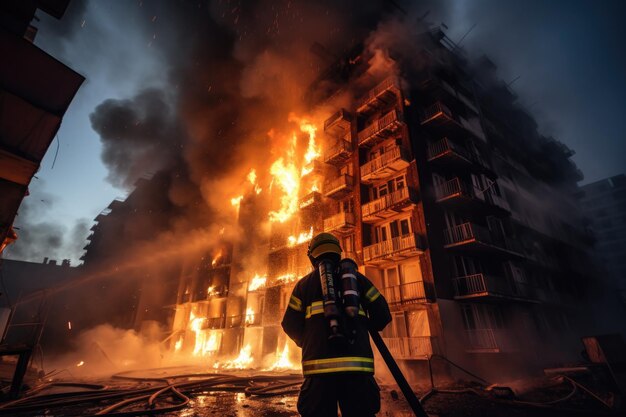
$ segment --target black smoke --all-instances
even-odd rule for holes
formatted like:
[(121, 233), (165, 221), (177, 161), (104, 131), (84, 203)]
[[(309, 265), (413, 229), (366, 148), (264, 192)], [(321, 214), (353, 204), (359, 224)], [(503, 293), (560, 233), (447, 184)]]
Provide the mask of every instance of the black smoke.
[(86, 238), (89, 233), (88, 219), (79, 219), (72, 227), (68, 228), (57, 222), (41, 219), (49, 219), (55, 211), (57, 202), (56, 196), (37, 190), (42, 187), (41, 181), (34, 185), (38, 199), (26, 197), (21, 205), (14, 223), (18, 238), (15, 242), (7, 247), (6, 252), (7, 258), (36, 262), (41, 262), (45, 257), (58, 260), (60, 264), (62, 259), (79, 258)]

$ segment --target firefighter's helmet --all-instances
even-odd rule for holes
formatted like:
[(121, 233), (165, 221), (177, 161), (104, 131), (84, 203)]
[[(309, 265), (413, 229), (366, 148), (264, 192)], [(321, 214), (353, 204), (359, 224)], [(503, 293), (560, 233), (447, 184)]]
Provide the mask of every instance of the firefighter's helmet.
[(329, 233), (321, 233), (317, 235), (310, 241), (308, 249), (308, 256), (311, 258), (319, 258), (322, 254), (331, 253), (335, 253), (341, 255), (342, 250), (339, 241), (336, 237)]

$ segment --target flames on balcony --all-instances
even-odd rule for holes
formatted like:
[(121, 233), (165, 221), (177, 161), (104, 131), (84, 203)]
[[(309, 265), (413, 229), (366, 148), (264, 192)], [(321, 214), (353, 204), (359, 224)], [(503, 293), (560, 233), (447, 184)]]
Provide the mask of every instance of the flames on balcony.
[[(268, 133), (268, 139), (272, 142), (276, 157), (268, 166), (268, 170), (264, 172), (257, 167), (249, 167), (240, 189), (234, 189), (230, 202), (233, 208), (232, 216), (239, 218), (247, 201), (257, 199), (268, 201), (265, 213), (255, 213), (259, 222), (267, 224), (267, 230), (292, 230), (291, 234), (283, 235), (283, 247), (293, 251), (310, 241), (315, 231), (313, 227), (299, 228), (301, 213), (321, 200), (320, 186), (321, 172), (321, 148), (317, 138), (319, 122), (314, 122), (312, 118), (290, 114), (287, 120), (292, 129), (289, 133), (273, 130)], [(175, 354), (183, 358), (212, 362), (214, 367), (224, 369), (262, 368), (271, 370), (297, 368), (294, 352), (287, 341), (279, 341), (279, 345), (273, 355), (260, 354), (259, 338), (246, 334), (237, 356), (224, 353), (222, 347), (225, 328), (240, 328), (244, 331), (258, 331), (266, 319), (263, 309), (263, 298), (266, 292), (278, 286), (292, 285), (306, 271), (294, 266), (287, 270), (283, 268), (280, 274), (250, 273), (243, 290), (248, 294), (244, 299), (245, 305), (239, 315), (226, 316), (224, 311), (225, 299), (219, 297), (216, 284), (208, 287), (205, 300), (187, 302), (177, 306), (178, 335), (172, 339), (172, 347)], [(213, 252), (209, 262), (212, 268), (224, 265), (230, 267), (229, 255), (221, 247)]]

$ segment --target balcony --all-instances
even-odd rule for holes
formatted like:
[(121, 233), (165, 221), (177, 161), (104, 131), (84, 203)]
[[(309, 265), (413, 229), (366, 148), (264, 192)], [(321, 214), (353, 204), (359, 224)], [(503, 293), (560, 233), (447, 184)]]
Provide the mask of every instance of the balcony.
[(368, 223), (373, 223), (392, 216), (402, 211), (406, 211), (407, 209), (411, 209), (416, 199), (415, 194), (412, 189), (404, 187), (382, 197), (362, 205), (362, 221)]
[(455, 289), (455, 294), (454, 298), (458, 300), (477, 298), (492, 301), (518, 299), (527, 299), (529, 292), (519, 284), (514, 287), (510, 285), (506, 278), (486, 275), (482, 273), (476, 274), (458, 277), (453, 280)]
[(331, 165), (338, 166), (343, 165), (350, 158), (352, 151), (352, 145), (350, 141), (344, 139), (340, 139), (336, 144), (328, 149), (324, 153), (324, 162)]
[(495, 194), (490, 187), (485, 190), (481, 190), (457, 177), (440, 184), (435, 184), (435, 194), (436, 202), (444, 206), (470, 212), (483, 212), (486, 214), (507, 214), (511, 212), (507, 201), (503, 198)]
[(355, 217), (354, 213), (341, 212), (337, 214), (330, 217), (324, 219), (323, 224), (325, 232), (338, 232), (343, 233), (350, 232), (354, 228), (355, 224)]
[(357, 104), (357, 113), (370, 114), (387, 106), (395, 102), (400, 96), (400, 86), (399, 79), (393, 76), (386, 79), (370, 90), (367, 93)]
[(320, 192), (316, 191), (313, 191), (303, 197), (299, 201), (299, 206), (300, 210), (313, 210), (318, 207), (322, 201), (322, 197)]
[(445, 137), (438, 141), (428, 143), (427, 150), (427, 160), (433, 164), (441, 167), (458, 168), (469, 168), (474, 167), (481, 171), (488, 168), (486, 162), (481, 158), (466, 148)]
[(364, 146), (371, 147), (384, 140), (396, 132), (404, 123), (400, 113), (396, 110), (392, 110), (369, 125), (358, 134), (358, 140), (359, 146)]
[(470, 353), (488, 353), (511, 352), (518, 350), (511, 333), (506, 330), (498, 329), (473, 329), (471, 330), (466, 330), (468, 345), (466, 351)]
[(407, 167), (409, 164), (410, 159), (406, 150), (398, 146), (397, 145), (380, 156), (366, 163), (360, 167), (361, 179), (361, 183), (370, 183), (377, 180), (383, 179)]
[(488, 229), (471, 222), (467, 222), (444, 230), (444, 248), (465, 250), (469, 252), (501, 254), (507, 254), (522, 257), (518, 242), (506, 237), (498, 239), (494, 239)]
[(426, 301), (426, 296), (423, 281), (417, 281), (398, 285), (381, 288), (381, 293), (389, 304), (406, 304)]
[(466, 119), (453, 112), (442, 102), (438, 101), (424, 111), (421, 124), (426, 127), (440, 129), (444, 133), (459, 138), (466, 137), (469, 132), (475, 137), (484, 141), (486, 140), (484, 133), (477, 118)]
[(382, 338), (395, 359), (427, 359), (435, 353), (438, 353), (438, 351), (435, 338), (430, 336), (423, 336), (419, 337), (402, 337)]
[(345, 134), (350, 132), (352, 117), (348, 111), (344, 109), (341, 109), (335, 113), (327, 119), (324, 123), (324, 132), (334, 137), (343, 137)]
[(437, 203), (448, 203), (451, 201), (464, 199), (466, 200), (470, 200), (474, 198), (474, 194), (471, 189), (467, 184), (457, 177), (443, 183), (435, 184), (435, 195)]
[(418, 255), (423, 253), (423, 249), (419, 237), (413, 233), (408, 235), (399, 236), (386, 241), (380, 242), (363, 248), (363, 258), (365, 263), (376, 265), (401, 260)]
[(324, 184), (324, 196), (328, 198), (333, 198), (337, 199), (345, 197), (348, 194), (352, 192), (354, 184), (354, 177), (350, 175), (344, 174)]

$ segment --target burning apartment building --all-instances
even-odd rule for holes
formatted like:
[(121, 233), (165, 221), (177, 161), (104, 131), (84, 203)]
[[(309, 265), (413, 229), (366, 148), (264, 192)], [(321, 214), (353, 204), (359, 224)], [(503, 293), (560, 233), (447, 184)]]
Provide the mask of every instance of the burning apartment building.
[(575, 357), (581, 349), (579, 332), (592, 328), (584, 308), (586, 286), (593, 284), (593, 266), (587, 255), (592, 241), (572, 196), (582, 175), (570, 158), (574, 152), (555, 139), (541, 135), (534, 119), (518, 102), (515, 93), (495, 75), (496, 66), (487, 58), (471, 63), (441, 29), (424, 28), (409, 49), (388, 39), (375, 47), (366, 41), (329, 65), (309, 87), (307, 97), (311, 116), (289, 115), (290, 130), (279, 142), (275, 130), (267, 134), (272, 144), (280, 143), (280, 151), (265, 174), (251, 167), (239, 190), (232, 191), (232, 214), (245, 237), (215, 245), (201, 266), (187, 266), (192, 273), (181, 274), (171, 341), (172, 350), (219, 363), (228, 357), (235, 366), (265, 368), (298, 366), (298, 350), (283, 333), (279, 323), (296, 280), (311, 270), (306, 251), (308, 242), (316, 232), (331, 232), (339, 238), (346, 256), (358, 262), (359, 270), (372, 280), (393, 308), (393, 322), (382, 334), (391, 351), (413, 378), (427, 376), (428, 362), (442, 356), (485, 375), (514, 374)]

